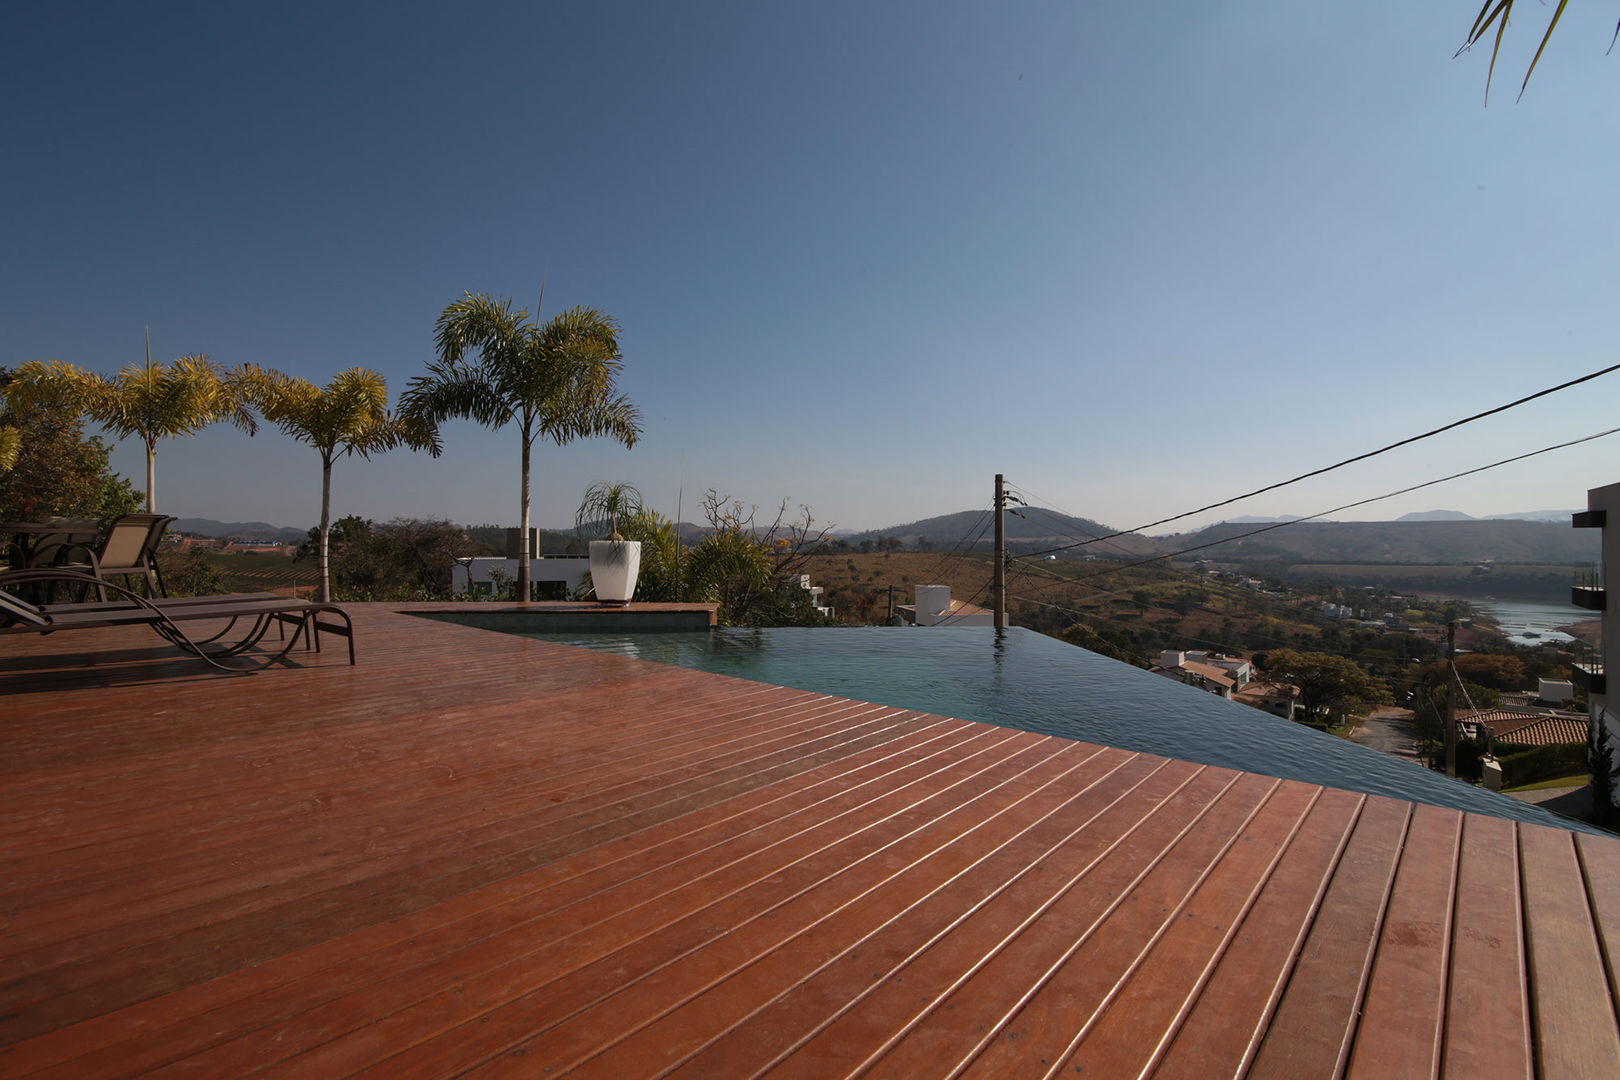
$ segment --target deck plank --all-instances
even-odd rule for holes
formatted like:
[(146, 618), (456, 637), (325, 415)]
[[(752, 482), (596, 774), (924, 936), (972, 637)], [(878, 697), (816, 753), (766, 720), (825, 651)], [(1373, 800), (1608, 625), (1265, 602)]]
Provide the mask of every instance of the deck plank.
[[(1232, 842), (1167, 925), (1165, 934), (1150, 944), (1138, 967), (1127, 975), (1073, 1054), (1071, 1068), (1089, 1074), (1121, 1077), (1141, 1075), (1150, 1070), (1174, 1036), (1225, 952), (1322, 794), (1322, 789), (1298, 783), (1285, 783), (1269, 796), (1254, 818), (1233, 835)], [(1144, 1038), (1144, 1031), (1160, 1033), (1156, 1038)]]
[(1500, 1077), (1504, 1080), (1528, 1080), (1535, 1075), (1531, 1036), (1516, 830), (1512, 821), (1471, 815), (1464, 820), (1452, 938), (1452, 962), (1447, 998), (1443, 1059), (1445, 1076), (1466, 1080)]
[(1615, 1010), (1572, 833), (1549, 828), (1525, 825), (1518, 830), (1524, 903), (1526, 947), (1530, 974), (1530, 1004), (1539, 1073), (1546, 1076), (1612, 1076), (1620, 1062), (1620, 1034), (1615, 1027)]
[(1210, 962), (1215, 966), (1196, 999), (1187, 1006), (1180, 1026), (1157, 1036), (1164, 1045), (1153, 1075), (1167, 1077), (1239, 1076), (1246, 1072), (1273, 1013), (1366, 799), (1343, 791), (1325, 790), (1307, 813), (1305, 822), (1291, 840), (1232, 938)]
[(1610, 985), (1611, 999), (1620, 1011), (1620, 848), (1601, 839), (1583, 835), (1576, 838), (1582, 871), (1587, 883), (1587, 892)]
[(1395, 1076), (1420, 1078), (1438, 1076), (1441, 1061), (1462, 814), (1419, 804), (1414, 812), (1377, 943), (1374, 963), (1346, 1076), (1374, 1079)]
[(1344, 1067), (1354, 1033), (1377, 942), (1412, 813), (1411, 805), (1372, 799), (1360, 817), (1257, 1052), (1249, 1075), (1257, 1079), (1338, 1075)]
[(1432, 1073), (1437, 1038), (1446, 1073), (1479, 1078), (1591, 1070), (1620, 1047), (1614, 960), (1620, 925), (1620, 841), (1527, 827), (1000, 728), (677, 669), (355, 605), (359, 667), (330, 650), (245, 678), (209, 673), (134, 629), (3, 639), (0, 657), (0, 1059), (7, 1077), (218, 1076), (678, 1076), (1009, 1075), (1329, 1075), (1346, 1063), (1363, 1072)]

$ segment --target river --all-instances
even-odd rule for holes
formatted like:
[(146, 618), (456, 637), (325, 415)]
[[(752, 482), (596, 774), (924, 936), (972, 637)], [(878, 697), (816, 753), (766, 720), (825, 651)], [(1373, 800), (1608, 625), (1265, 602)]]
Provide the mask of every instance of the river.
[(1565, 643), (1575, 640), (1569, 635), (1556, 628), (1596, 618), (1596, 614), (1570, 605), (1544, 602), (1470, 599), (1468, 603), (1479, 613), (1490, 616), (1514, 643), (1532, 646), (1544, 643)]

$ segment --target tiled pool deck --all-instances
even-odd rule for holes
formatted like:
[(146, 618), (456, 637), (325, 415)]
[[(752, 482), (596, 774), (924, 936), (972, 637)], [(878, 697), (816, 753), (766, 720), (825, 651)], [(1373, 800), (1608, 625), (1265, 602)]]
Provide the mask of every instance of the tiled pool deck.
[(354, 605), (359, 667), (336, 650), (248, 677), (215, 676), (137, 630), (4, 639), (0, 646), (0, 1075), (25, 1076), (890, 1076), (1612, 1076), (1620, 1069), (1616, 966), (1620, 958), (1620, 841), (1316, 787), (668, 667)]

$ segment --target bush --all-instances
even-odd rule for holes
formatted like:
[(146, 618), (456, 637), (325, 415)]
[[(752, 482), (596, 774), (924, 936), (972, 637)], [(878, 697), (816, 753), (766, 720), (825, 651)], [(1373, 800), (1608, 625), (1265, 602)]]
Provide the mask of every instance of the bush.
[(1582, 743), (1552, 744), (1516, 749), (1509, 744), (1497, 743), (1498, 761), (1503, 769), (1503, 786), (1519, 786), (1585, 771), (1588, 767), (1588, 744)]

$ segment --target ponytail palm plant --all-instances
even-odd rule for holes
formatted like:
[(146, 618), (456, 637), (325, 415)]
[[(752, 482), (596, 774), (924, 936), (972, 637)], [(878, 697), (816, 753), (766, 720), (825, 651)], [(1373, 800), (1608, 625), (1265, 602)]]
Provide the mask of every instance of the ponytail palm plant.
[(642, 514), (645, 510), (639, 490), (626, 483), (596, 483), (587, 488), (576, 514), (576, 529), (582, 536), (593, 526), (607, 525), (609, 539), (620, 542), (626, 538), (619, 531), (620, 522)]
[(129, 365), (110, 379), (58, 361), (28, 361), (18, 366), (8, 392), (14, 401), (65, 405), (87, 416), (119, 439), (139, 437), (146, 451), (148, 512), (155, 512), (155, 449), (159, 439), (189, 435), (224, 419), (253, 435), (258, 426), (235, 380), (205, 355), (183, 356), (168, 364), (152, 363), (148, 333), (145, 365)]
[[(443, 310), (436, 325), (437, 360), (429, 364), (427, 374), (413, 379), (401, 399), (402, 414), (425, 431), (426, 446), (435, 457), (443, 451), (437, 429), (447, 418), (466, 418), (497, 431), (510, 423), (518, 427), (521, 448), (520, 526), (526, 538), (529, 530), (531, 455), (535, 441), (542, 436), (561, 446), (580, 438), (608, 436), (631, 448), (640, 436), (638, 409), (615, 388), (621, 364), (617, 322), (594, 308), (573, 306), (543, 323), (524, 310), (513, 311), (511, 299), (466, 294)], [(517, 594), (523, 600), (530, 596), (529, 545), (520, 545)]]
[(359, 366), (340, 373), (323, 388), (295, 376), (248, 366), (241, 374), (241, 384), (258, 406), (265, 419), (295, 439), (315, 447), (322, 460), (322, 488), (319, 533), (320, 601), (331, 601), (329, 556), (331, 472), (335, 459), (355, 453), (365, 458), (403, 444), (417, 445), (419, 440), (407, 424), (387, 411), (387, 386), (383, 376)]

